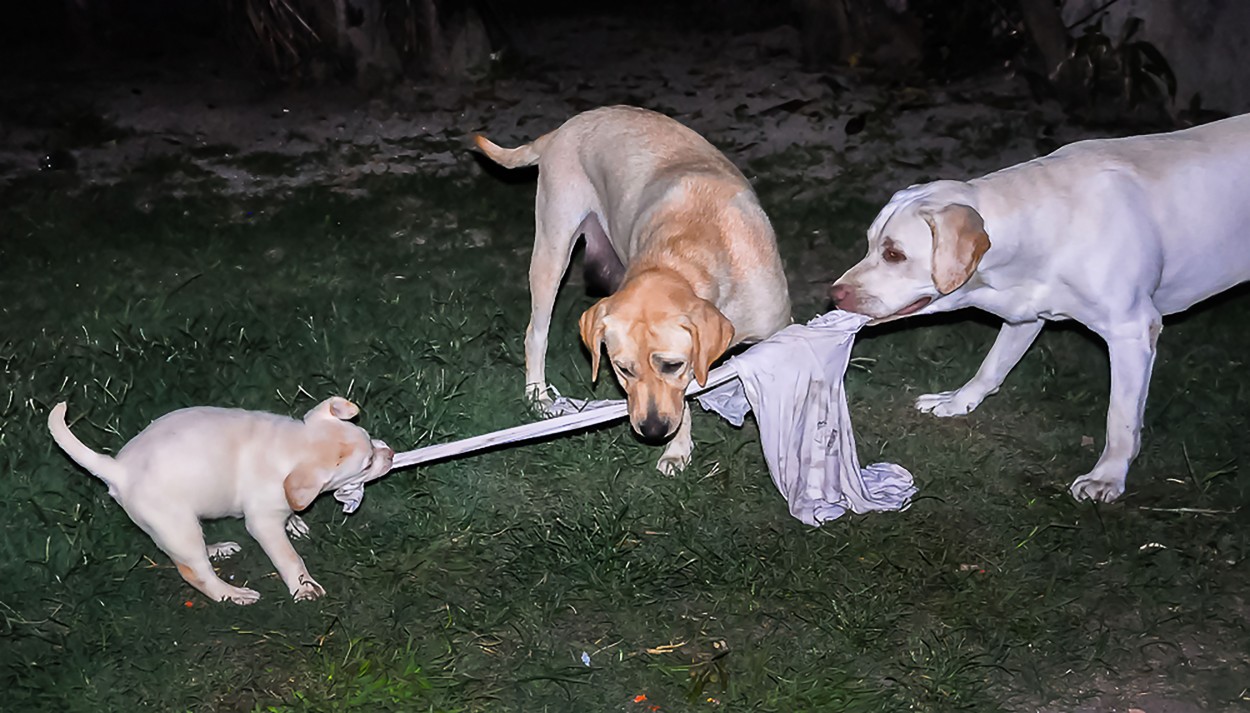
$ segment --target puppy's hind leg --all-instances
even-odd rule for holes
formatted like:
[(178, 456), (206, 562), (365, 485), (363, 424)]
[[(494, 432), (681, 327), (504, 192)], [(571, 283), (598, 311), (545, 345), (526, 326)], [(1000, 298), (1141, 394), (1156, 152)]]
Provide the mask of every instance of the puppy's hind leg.
[(529, 271), (529, 284), (531, 299), (531, 315), (525, 338), (526, 396), (545, 409), (551, 403), (545, 372), (545, 362), (551, 318), (557, 291), (568, 265), (577, 236), (578, 227), (583, 222), (592, 203), (593, 190), (581, 179), (562, 181), (560, 177), (540, 172), (535, 207), (535, 240)]
[[(164, 525), (159, 532), (144, 526), (158, 546), (172, 559), (183, 579), (213, 601), (229, 601), (239, 605), (249, 605), (259, 600), (260, 594), (252, 589), (233, 586), (220, 579), (212, 567), (198, 519), (190, 515), (174, 519), (167, 516), (163, 517)], [(218, 543), (215, 548), (235, 543)]]

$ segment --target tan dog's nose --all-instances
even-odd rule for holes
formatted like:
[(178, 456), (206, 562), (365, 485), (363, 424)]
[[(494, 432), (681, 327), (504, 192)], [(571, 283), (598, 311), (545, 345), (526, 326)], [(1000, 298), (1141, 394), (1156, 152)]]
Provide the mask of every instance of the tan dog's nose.
[(667, 421), (654, 412), (650, 412), (640, 423), (636, 424), (635, 429), (643, 438), (649, 441), (656, 442), (661, 441), (669, 435), (672, 429), (672, 424)]
[(856, 293), (854, 288), (848, 285), (835, 283), (829, 290), (829, 295), (835, 306), (840, 309), (848, 311), (854, 311), (856, 304)]

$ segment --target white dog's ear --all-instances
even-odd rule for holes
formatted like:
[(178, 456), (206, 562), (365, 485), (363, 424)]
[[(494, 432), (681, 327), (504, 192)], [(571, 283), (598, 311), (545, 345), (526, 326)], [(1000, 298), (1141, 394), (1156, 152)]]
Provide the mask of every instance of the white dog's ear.
[(691, 363), (697, 383), (701, 386), (706, 384), (711, 364), (727, 350), (735, 335), (733, 324), (710, 302), (700, 299), (689, 314), (689, 323), (683, 322), (682, 326), (690, 333), (692, 341)]
[(932, 279), (940, 294), (949, 294), (967, 282), (975, 271), (982, 257), (991, 246), (981, 215), (972, 207), (962, 204), (951, 204), (935, 211), (924, 211), (919, 214), (931, 228), (933, 242)]
[(579, 329), (582, 340), (591, 355), (592, 361), (592, 382), (597, 381), (600, 364), (600, 359), (606, 327), (604, 320), (610, 310), (610, 297), (602, 299), (589, 309), (585, 311), (579, 320)]
[(292, 511), (299, 512), (307, 508), (329, 482), (330, 472), (311, 463), (304, 463), (295, 467), (284, 480), (283, 485), (284, 493), (288, 504)]
[(304, 418), (305, 422), (315, 418), (328, 418), (345, 421), (353, 418), (359, 414), (359, 407), (350, 401), (342, 397), (334, 396), (322, 402), (309, 411)]

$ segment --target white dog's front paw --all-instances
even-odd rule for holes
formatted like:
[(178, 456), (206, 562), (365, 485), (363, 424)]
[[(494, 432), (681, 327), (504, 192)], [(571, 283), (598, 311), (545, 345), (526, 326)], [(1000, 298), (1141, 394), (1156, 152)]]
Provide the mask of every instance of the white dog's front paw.
[(1096, 467), (1093, 471), (1077, 478), (1070, 487), (1070, 493), (1078, 501), (1089, 500), (1107, 503), (1114, 501), (1124, 493), (1126, 472), (1122, 471), (1114, 472)]
[(292, 513), (287, 520), (285, 526), (286, 531), (293, 537), (299, 539), (309, 536), (310, 532), (310, 528), (299, 515)]
[(223, 602), (228, 601), (241, 606), (251, 605), (258, 601), (261, 597), (260, 593), (249, 588), (235, 587), (230, 585), (226, 585), (226, 589), (219, 600)]
[(309, 601), (317, 599), (325, 595), (325, 589), (309, 575), (306, 573), (300, 576), (298, 585), (291, 593), (293, 597), (294, 601)]
[(932, 414), (941, 418), (966, 415), (971, 412), (980, 404), (984, 397), (970, 394), (964, 389), (933, 394), (920, 395), (915, 402), (915, 406), (919, 411)]
[(241, 547), (237, 542), (228, 541), (212, 544), (207, 546), (207, 554), (211, 560), (218, 560), (228, 558), (241, 551)]

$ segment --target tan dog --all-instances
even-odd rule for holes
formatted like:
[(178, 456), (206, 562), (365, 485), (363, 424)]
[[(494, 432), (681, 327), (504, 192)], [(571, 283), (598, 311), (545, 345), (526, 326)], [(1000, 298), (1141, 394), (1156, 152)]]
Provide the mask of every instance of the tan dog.
[(689, 461), (692, 444), (684, 392), (692, 379), (704, 384), (710, 365), (733, 344), (762, 340), (791, 322), (788, 290), (771, 225), (748, 182), (728, 160), (701, 136), (666, 116), (638, 108), (618, 106), (596, 109), (573, 117), (556, 130), (516, 149), (504, 149), (477, 135), (476, 144), (489, 158), (508, 168), (538, 164), (534, 249), (529, 274), (532, 308), (525, 341), (527, 394), (542, 403), (550, 404), (545, 374), (547, 339), (556, 292), (578, 238), (586, 236), (586, 276), (612, 293), (581, 316), (581, 335), (592, 356), (592, 370), (597, 377), (600, 350), (606, 345), (613, 369), (627, 392), (631, 424), (636, 432), (652, 441), (672, 437), (657, 466), (665, 474), (681, 470)]
[(340, 397), (330, 398), (309, 411), (302, 421), (263, 412), (205, 407), (182, 409), (158, 418), (112, 457), (92, 451), (72, 434), (65, 422), (66, 403), (59, 403), (49, 414), (48, 427), (59, 446), (78, 464), (106, 482), (111, 496), (172, 560), (185, 580), (212, 600), (244, 605), (256, 602), (261, 594), (251, 589), (233, 586), (218, 578), (209, 559), (227, 557), (240, 550), (236, 542), (205, 545), (200, 519), (244, 516), (249, 533), (259, 542), (297, 601), (317, 598), (325, 594), (290, 543), (287, 534), (306, 535), (309, 528), (293, 513), (307, 508), (318, 495), (358, 479), (371, 480), (388, 472), (394, 453), (380, 441), (371, 441), (366, 431), (346, 421), (359, 413), (357, 406)]

